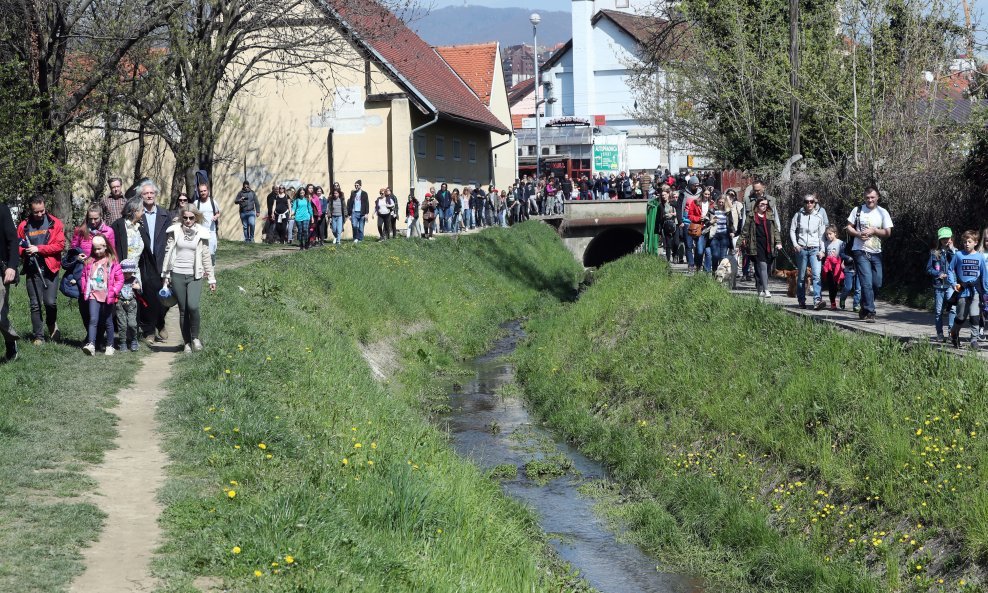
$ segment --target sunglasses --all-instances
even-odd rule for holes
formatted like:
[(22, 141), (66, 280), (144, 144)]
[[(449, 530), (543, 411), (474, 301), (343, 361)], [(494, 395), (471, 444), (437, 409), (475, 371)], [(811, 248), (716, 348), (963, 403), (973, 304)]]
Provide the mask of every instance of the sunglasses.
[(185, 220), (194, 220), (197, 218), (194, 216), (182, 216), (182, 219)]
[(804, 203), (807, 204), (814, 204), (817, 202), (814, 200), (805, 200)]
[(180, 197), (179, 199), (178, 197), (178, 202), (188, 202), (188, 198)]

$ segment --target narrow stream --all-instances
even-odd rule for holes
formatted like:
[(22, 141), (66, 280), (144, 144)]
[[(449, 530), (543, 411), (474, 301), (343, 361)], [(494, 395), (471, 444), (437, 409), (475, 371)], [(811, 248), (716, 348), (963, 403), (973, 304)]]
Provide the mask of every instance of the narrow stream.
[[(602, 593), (693, 593), (702, 591), (695, 580), (658, 571), (655, 562), (633, 545), (621, 543), (604, 522), (593, 513), (593, 501), (579, 494), (577, 489), (585, 482), (607, 478), (606, 472), (601, 464), (587, 458), (533, 421), (520, 398), (497, 396), (498, 389), (513, 382), (515, 368), (504, 358), (513, 352), (524, 333), (517, 321), (505, 325), (508, 334), (498, 341), (489, 352), (473, 360), (470, 365), (477, 375), (451, 396), (451, 411), (447, 420), (455, 450), (486, 470), (505, 464), (518, 467), (518, 477), (502, 480), (504, 492), (533, 509), (556, 551), (592, 586)], [(572, 462), (573, 467), (567, 474), (542, 484), (526, 477), (524, 465), (529, 462), (560, 454)]]

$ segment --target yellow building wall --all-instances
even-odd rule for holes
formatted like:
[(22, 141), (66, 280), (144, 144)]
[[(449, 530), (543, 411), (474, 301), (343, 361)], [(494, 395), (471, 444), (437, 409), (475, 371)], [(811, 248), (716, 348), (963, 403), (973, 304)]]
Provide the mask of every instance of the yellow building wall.
[[(407, 99), (403, 90), (373, 63), (369, 64), (370, 93), (372, 100), (368, 100), (366, 62), (353, 47), (349, 55), (331, 68), (326, 67), (317, 79), (301, 76), (270, 77), (258, 80), (239, 94), (216, 147), (212, 176), (213, 197), (223, 213), (219, 226), (220, 238), (237, 240), (243, 238), (238, 208), (233, 201), (246, 176), (266, 213), (266, 197), (274, 184), (298, 185), (312, 183), (330, 192), (328, 136), (333, 129), (334, 176), (347, 198), (358, 178), (373, 202), (380, 188), (391, 187), (403, 210), (410, 188), (410, 131), (432, 119)], [(508, 137), (470, 126), (441, 119), (426, 130), (426, 157), (416, 158), (415, 191), (420, 200), (428, 188), (445, 179), (452, 188), (479, 181), (485, 188), (490, 180), (491, 137), (502, 143)], [(174, 164), (173, 155), (159, 142), (152, 139), (155, 149), (146, 152), (144, 174), (160, 185), (166, 206)], [(129, 141), (114, 152), (112, 172), (121, 175), (128, 186), (133, 170), (136, 144)], [(498, 183), (505, 186), (514, 178), (514, 142), (499, 149)], [(445, 136), (445, 160), (436, 160), (436, 136)], [(461, 140), (461, 159), (453, 158), (452, 138)], [(477, 142), (475, 163), (468, 158), (469, 141)], [(376, 235), (376, 224), (368, 220), (365, 234)], [(502, 121), (510, 122), (505, 95)], [(494, 90), (503, 92), (503, 77)], [(398, 226), (404, 226), (403, 215)]]
[[(494, 150), (495, 159), (494, 180), (497, 189), (507, 189), (517, 176), (517, 143), (513, 133), (511, 136), (498, 134), (492, 132), (490, 140), (492, 148), (508, 140), (511, 140), (506, 144)], [(512, 129), (511, 114), (507, 94), (500, 50), (500, 45), (498, 45), (490, 105), (490, 110), (507, 129)]]

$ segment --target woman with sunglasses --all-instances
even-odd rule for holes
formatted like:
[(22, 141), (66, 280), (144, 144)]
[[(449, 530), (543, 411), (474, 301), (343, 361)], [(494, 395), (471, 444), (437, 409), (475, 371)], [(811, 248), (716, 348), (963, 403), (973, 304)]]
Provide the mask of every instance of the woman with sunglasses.
[(346, 200), (338, 183), (335, 183), (327, 202), (326, 213), (330, 220), (331, 231), (334, 237), (333, 244), (339, 244), (342, 236), (344, 224), (344, 218), (346, 211)]
[(813, 309), (819, 310), (825, 307), (821, 293), (821, 270), (822, 260), (818, 255), (822, 250), (825, 240), (825, 234), (828, 223), (826, 218), (817, 207), (817, 198), (815, 194), (807, 194), (803, 199), (804, 206), (794, 215), (790, 225), (789, 236), (796, 253), (797, 261), (797, 285), (796, 294), (798, 302), (800, 308), (806, 308), (806, 276), (807, 266), (812, 270)]
[(190, 206), (179, 209), (179, 214), (174, 223), (166, 231), (167, 240), (162, 273), (163, 285), (170, 288), (176, 299), (180, 312), (181, 332), (186, 353), (202, 350), (203, 346), (199, 338), (200, 320), (200, 304), (203, 280), (207, 281), (211, 291), (216, 291), (216, 281), (209, 248), (210, 233), (207, 228), (201, 226), (204, 219), (202, 214)]

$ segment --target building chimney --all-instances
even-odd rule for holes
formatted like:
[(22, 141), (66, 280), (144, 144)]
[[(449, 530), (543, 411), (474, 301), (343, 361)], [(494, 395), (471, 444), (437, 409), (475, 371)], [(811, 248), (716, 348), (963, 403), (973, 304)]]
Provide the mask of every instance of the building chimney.
[(572, 115), (578, 117), (592, 117), (595, 113), (595, 82), (594, 78), (595, 60), (591, 20), (596, 13), (597, 9), (595, 0), (572, 0), (572, 38), (574, 113), (565, 115)]

